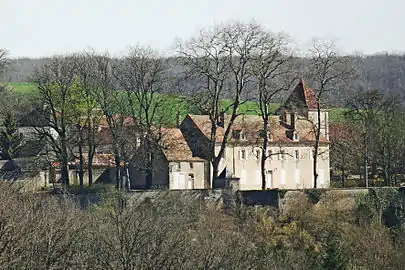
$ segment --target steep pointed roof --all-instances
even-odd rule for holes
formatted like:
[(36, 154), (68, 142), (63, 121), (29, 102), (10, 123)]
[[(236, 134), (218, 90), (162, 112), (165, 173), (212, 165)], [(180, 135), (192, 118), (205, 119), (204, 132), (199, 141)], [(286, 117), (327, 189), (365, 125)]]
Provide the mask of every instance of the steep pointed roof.
[(317, 108), (318, 103), (316, 95), (313, 89), (312, 89), (306, 85), (304, 80), (302, 78), (287, 100), (284, 106), (284, 108), (294, 110), (299, 110), (304, 109), (306, 108), (310, 110), (313, 110), (318, 109)]

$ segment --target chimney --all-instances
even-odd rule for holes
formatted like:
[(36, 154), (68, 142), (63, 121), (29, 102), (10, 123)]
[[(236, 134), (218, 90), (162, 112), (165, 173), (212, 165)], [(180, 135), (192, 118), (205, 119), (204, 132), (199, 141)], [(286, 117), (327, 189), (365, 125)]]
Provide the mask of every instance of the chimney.
[(296, 118), (296, 113), (292, 112), (291, 114), (290, 112), (290, 123), (291, 129), (295, 130)]
[(179, 128), (181, 124), (181, 116), (180, 111), (177, 111), (177, 120), (176, 118), (177, 124), (177, 128)]

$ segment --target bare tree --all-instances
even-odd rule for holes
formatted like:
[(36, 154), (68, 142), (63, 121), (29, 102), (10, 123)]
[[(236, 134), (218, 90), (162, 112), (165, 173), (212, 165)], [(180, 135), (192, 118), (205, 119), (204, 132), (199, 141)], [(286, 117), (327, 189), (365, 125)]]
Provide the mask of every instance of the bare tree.
[(97, 80), (96, 60), (95, 59), (96, 55), (94, 51), (87, 51), (77, 56), (78, 63), (76, 72), (77, 74), (76, 85), (78, 89), (78, 94), (80, 101), (80, 105), (78, 118), (79, 122), (76, 124), (78, 133), (80, 169), (80, 183), (83, 184), (83, 165), (84, 161), (82, 145), (86, 143), (87, 155), (87, 169), (89, 186), (93, 185), (93, 160), (97, 145), (96, 140), (96, 135), (103, 113), (99, 110), (96, 96)]
[[(163, 92), (163, 88), (167, 79), (167, 67), (164, 59), (160, 56), (158, 52), (148, 47), (138, 47), (131, 48), (129, 54), (122, 59), (118, 63), (114, 68), (114, 75), (120, 86), (126, 93), (128, 105), (128, 110), (134, 121), (138, 134), (139, 140), (142, 140), (141, 144), (145, 147), (144, 152), (145, 153), (143, 162), (134, 165), (146, 172), (146, 187), (150, 188), (152, 184), (152, 177), (153, 155), (160, 140), (159, 131), (164, 113), (158, 114), (159, 110), (164, 109), (164, 103), (165, 97), (161, 95)], [(128, 161), (133, 158), (128, 157)], [(132, 157), (135, 153), (136, 152), (132, 152)]]
[(362, 141), (362, 137), (355, 126), (348, 123), (335, 123), (329, 125), (329, 137), (331, 150), (330, 151), (330, 164), (333, 169), (340, 170), (341, 186), (346, 187), (347, 180), (346, 182), (347, 175), (351, 172), (353, 172), (353, 168), (357, 167), (359, 159), (361, 156), (363, 142)]
[(2, 84), (3, 78), (3, 74), (7, 71), (8, 71), (10, 63), (10, 59), (8, 57), (8, 51), (0, 48), (0, 94), (2, 98), (0, 100), (0, 118), (12, 109), (10, 105), (14, 103), (14, 99), (12, 95), (6, 86)]
[(95, 77), (96, 83), (95, 82), (96, 90), (96, 99), (103, 113), (106, 122), (108, 126), (108, 130), (111, 140), (112, 148), (115, 157), (116, 177), (116, 188), (121, 189), (121, 174), (120, 170), (121, 166), (124, 144), (126, 109), (126, 97), (122, 92), (117, 89), (116, 81), (113, 75), (113, 60), (108, 53), (96, 55), (94, 58), (96, 67)]
[[(251, 77), (250, 66), (254, 51), (260, 44), (263, 31), (262, 27), (255, 23), (246, 24), (238, 22), (234, 22), (226, 25), (219, 25), (215, 26), (211, 29), (201, 31), (199, 36), (191, 39), (179, 47), (180, 55), (180, 60), (185, 64), (189, 75), (199, 79), (201, 83), (200, 87), (201, 91), (196, 95), (199, 99), (195, 100), (209, 117), (211, 123), (210, 142), (209, 148), (210, 153), (208, 158), (212, 164), (213, 170), (212, 178), (214, 182), (218, 177), (219, 173), (219, 164), (223, 156), (234, 121), (239, 116), (238, 109), (242, 103), (246, 90), (247, 85), (250, 81)], [(231, 103), (226, 107), (221, 106), (221, 101), (226, 91), (231, 97)], [(223, 129), (221, 136), (220, 148), (217, 154), (215, 150), (216, 146), (219, 128)], [(230, 112), (229, 117), (225, 119), (223, 116), (226, 112)]]
[(4, 72), (6, 72), (8, 69), (10, 63), (10, 59), (8, 57), (8, 51), (4, 49), (0, 49), (0, 76), (2, 76)]
[(63, 185), (69, 185), (68, 163), (70, 160), (71, 155), (68, 144), (70, 139), (72, 128), (71, 129), (72, 119), (75, 113), (74, 91), (73, 87), (75, 79), (76, 62), (74, 56), (54, 56), (49, 63), (41, 67), (34, 75), (34, 80), (39, 90), (39, 95), (43, 105), (43, 110), (41, 110), (42, 117), (49, 123), (44, 127), (33, 126), (40, 135), (45, 137), (49, 141), (52, 148), (58, 159), (61, 163), (61, 180)]
[[(322, 41), (314, 40), (312, 48), (310, 51), (310, 61), (308, 69), (312, 79), (312, 85), (315, 92), (316, 104), (317, 112), (316, 119), (311, 119), (314, 123), (315, 142), (313, 156), (313, 164), (314, 188), (316, 188), (318, 175), (317, 170), (317, 163), (320, 152), (319, 150), (320, 140), (322, 135), (327, 137), (327, 127), (324, 129), (326, 134), (322, 134), (322, 125), (326, 124), (324, 119), (322, 119), (321, 114), (324, 104), (324, 99), (326, 94), (343, 86), (348, 79), (354, 76), (356, 70), (351, 58), (348, 56), (343, 56), (339, 55), (334, 42), (328, 41)], [(338, 90), (342, 91), (345, 89), (340, 89)]]
[(391, 183), (391, 178), (395, 164), (401, 157), (398, 153), (402, 146), (403, 140), (402, 130), (403, 116), (397, 96), (384, 96), (382, 92), (378, 90), (368, 90), (363, 92), (357, 93), (349, 99), (348, 105), (349, 109), (346, 113), (346, 119), (353, 123), (358, 129), (362, 139), (361, 144), (364, 161), (365, 184), (368, 186), (368, 180), (369, 176), (368, 167), (370, 164), (374, 168), (372, 173), (376, 173), (377, 164), (382, 167), (387, 184)]
[(292, 54), (288, 48), (288, 41), (287, 37), (280, 35), (274, 35), (270, 33), (264, 33), (261, 42), (254, 51), (254, 56), (251, 63), (251, 70), (255, 84), (259, 96), (257, 113), (261, 116), (263, 123), (263, 128), (261, 136), (263, 140), (261, 150), (262, 150), (261, 161), (262, 189), (265, 189), (266, 183), (266, 173), (265, 175), (266, 160), (270, 157), (267, 153), (269, 138), (271, 131), (270, 121), (274, 111), (271, 110), (271, 105), (276, 97), (283, 91), (289, 90), (296, 79), (293, 72), (293, 67)]

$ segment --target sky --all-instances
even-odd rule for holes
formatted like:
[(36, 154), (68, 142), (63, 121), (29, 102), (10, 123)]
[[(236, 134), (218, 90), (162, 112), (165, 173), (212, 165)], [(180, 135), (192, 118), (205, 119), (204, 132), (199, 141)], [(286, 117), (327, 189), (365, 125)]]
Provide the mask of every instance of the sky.
[(401, 30), (405, 22), (405, 17), (401, 14), (405, 8), (405, 0), (341, 0), (337, 1), (323, 0), (172, 0), (41, 0), (0, 0), (0, 48), (6, 48), (12, 57), (41, 57), (56, 54), (81, 51), (87, 48), (93, 48), (98, 51), (108, 51), (114, 55), (118, 55), (133, 45), (148, 45), (167, 52), (171, 50), (176, 39), (186, 39), (198, 34), (199, 29), (232, 20), (249, 21), (254, 20), (274, 32), (283, 32), (289, 35), (300, 50), (305, 51), (313, 38), (334, 40), (342, 53), (356, 52), (366, 54), (373, 54), (381, 52), (400, 53), (405, 52), (405, 36)]

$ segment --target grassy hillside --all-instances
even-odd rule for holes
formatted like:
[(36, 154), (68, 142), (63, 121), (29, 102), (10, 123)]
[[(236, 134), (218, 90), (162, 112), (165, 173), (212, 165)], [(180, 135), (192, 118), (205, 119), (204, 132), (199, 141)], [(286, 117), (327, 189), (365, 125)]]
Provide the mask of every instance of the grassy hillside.
[[(174, 95), (170, 94), (164, 96), (164, 106), (158, 110), (158, 114), (164, 119), (165, 124), (170, 125), (175, 125), (177, 112), (179, 111), (183, 117), (188, 113), (192, 114), (197, 112), (196, 108), (189, 102), (185, 96), (178, 95)], [(14, 92), (19, 98), (28, 100), (36, 97), (37, 91), (35, 84), (29, 83), (9, 83), (9, 84)], [(253, 115), (258, 113), (258, 103), (251, 101), (247, 101), (240, 105), (239, 111), (242, 113)], [(330, 122), (337, 122), (342, 121), (344, 114), (345, 108), (331, 108), (329, 114)], [(271, 105), (271, 110), (274, 111), (281, 105), (276, 103)], [(224, 107), (228, 106), (231, 102), (230, 100), (223, 100), (223, 105)]]

